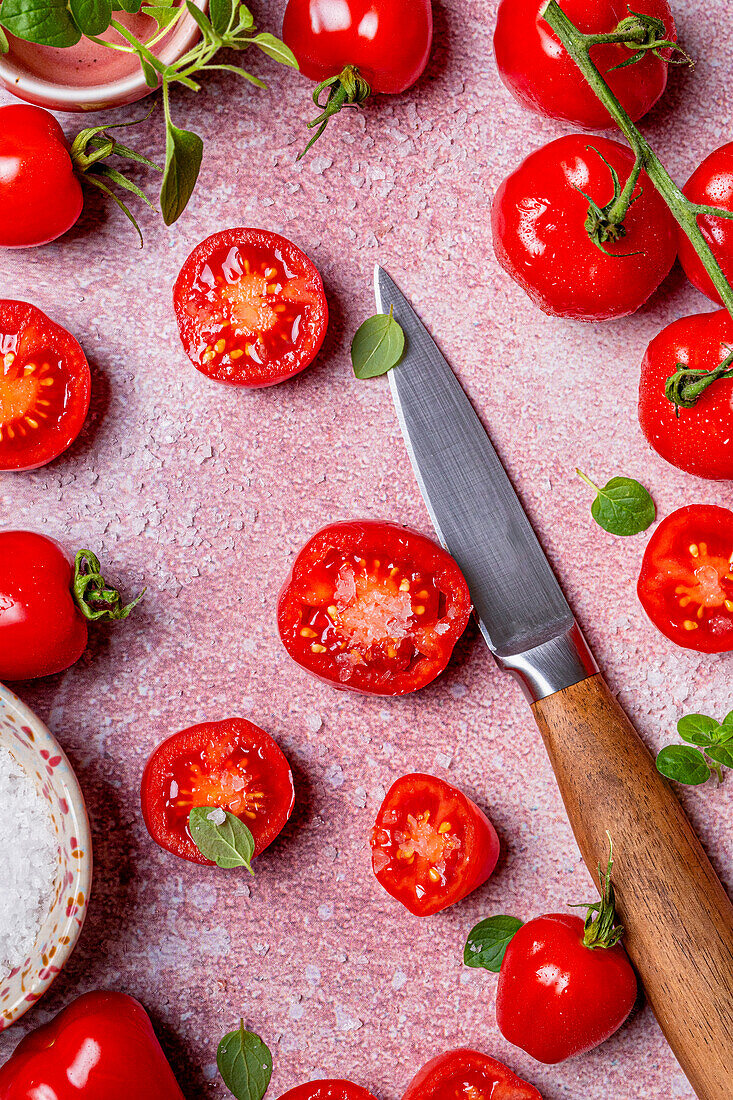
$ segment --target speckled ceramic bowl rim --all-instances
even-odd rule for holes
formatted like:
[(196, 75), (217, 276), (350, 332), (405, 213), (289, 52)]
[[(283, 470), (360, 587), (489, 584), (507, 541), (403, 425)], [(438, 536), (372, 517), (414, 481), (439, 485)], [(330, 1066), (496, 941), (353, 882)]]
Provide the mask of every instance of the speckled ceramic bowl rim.
[[(23, 100), (51, 110), (75, 112), (108, 109), (134, 102), (154, 92), (146, 83), (142, 69), (126, 77), (105, 83), (80, 87), (75, 87), (41, 79), (12, 63), (11, 55), (0, 55), (0, 85)], [(194, 43), (200, 32), (198, 26), (192, 16), (186, 14), (179, 25), (173, 30), (170, 40), (164, 40), (161, 56), (168, 63), (178, 60)], [(205, 11), (208, 6), (208, 0), (194, 0), (196, 6)]]
[[(51, 756), (60, 756), (61, 760), (55, 770), (55, 781), (63, 785), (78, 846), (84, 854), (74, 869), (74, 878), (69, 890), (75, 896), (81, 891), (88, 900), (91, 886), (93, 864), (91, 835), (85, 800), (75, 774), (66, 755), (49, 729), (10, 689), (0, 683), (0, 698), (20, 724), (33, 730), (33, 746), (39, 754), (39, 766), (46, 763), (39, 753), (45, 748)], [(44, 993), (67, 961), (76, 944), (83, 924), (72, 911), (58, 930), (58, 935), (68, 939), (68, 943), (60, 943), (54, 958), (55, 971), (42, 978), (37, 974), (28, 987), (15, 1001), (3, 1005), (3, 1018), (0, 1022), (0, 1030), (6, 1029), (24, 1014)], [(88, 909), (85, 904), (83, 914), (84, 918)]]

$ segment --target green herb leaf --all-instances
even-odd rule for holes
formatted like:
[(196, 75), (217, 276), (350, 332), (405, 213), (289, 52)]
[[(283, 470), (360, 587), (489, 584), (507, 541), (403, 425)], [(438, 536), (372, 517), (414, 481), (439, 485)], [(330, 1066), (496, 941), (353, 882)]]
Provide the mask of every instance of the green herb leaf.
[(711, 778), (711, 769), (705, 760), (702, 752), (689, 746), (676, 745), (663, 748), (659, 753), (656, 760), (657, 767), (661, 774), (668, 778), (677, 782), (689, 785), (700, 785), (705, 783)]
[(189, 13), (201, 30), (205, 37), (210, 38), (213, 33), (213, 28), (207, 16), (191, 0), (186, 0), (186, 6)]
[(20, 39), (38, 44), (64, 48), (77, 44), (82, 36), (68, 9), (66, 0), (2, 0), (0, 11), (0, 22), (7, 30)]
[(243, 78), (254, 85), (260, 88), (267, 88), (266, 84), (258, 78), (237, 66), (226, 64), (210, 64), (202, 67), (207, 71), (223, 71), (230, 72)]
[(209, 9), (209, 16), (214, 30), (217, 34), (222, 35), (229, 29), (230, 24), (233, 20), (235, 0), (210, 0)]
[(299, 67), (295, 56), (288, 46), (269, 32), (263, 32), (258, 34), (250, 40), (252, 44), (258, 46), (267, 56), (280, 63), (298, 69)]
[(113, 182), (124, 189), (134, 194), (145, 202), (152, 210), (156, 209), (154, 205), (137, 185), (120, 173), (117, 169), (105, 164), (97, 164), (89, 171), (95, 175), (101, 175)]
[(578, 476), (598, 494), (591, 507), (591, 513), (596, 523), (609, 533), (625, 537), (636, 535), (647, 529), (654, 521), (656, 517), (655, 505), (648, 491), (636, 480), (625, 477), (613, 477), (602, 490), (579, 470), (575, 469)]
[(119, 0), (120, 10), (122, 10), (129, 14), (136, 14), (140, 11), (142, 4), (142, 0)]
[(464, 965), (474, 968), (484, 968), (495, 973), (499, 972), (508, 944), (522, 925), (522, 921), (514, 917), (503, 915), (498, 915), (479, 922), (470, 932), (464, 949)]
[(266, 1044), (255, 1034), (245, 1030), (241, 1020), (239, 1029), (225, 1035), (219, 1044), (217, 1052), (217, 1066), (226, 1086), (237, 1100), (262, 1100), (270, 1083), (272, 1071), (272, 1055)]
[(677, 725), (677, 729), (682, 739), (689, 743), (700, 746), (709, 745), (716, 739), (715, 735), (720, 726), (716, 720), (705, 715), (697, 714), (690, 714), (681, 718)]
[(351, 347), (351, 357), (354, 373), (357, 378), (366, 379), (383, 375), (399, 363), (404, 351), (405, 339), (403, 330), (393, 315), (393, 309), (391, 306), (389, 315), (379, 314), (367, 319), (358, 329), (353, 339)]
[(720, 724), (720, 728), (727, 730), (733, 730), (733, 711), (730, 711), (725, 717)]
[(160, 197), (160, 202), (166, 226), (173, 224), (184, 211), (193, 191), (199, 173), (203, 155), (203, 142), (197, 134), (179, 128), (169, 121), (167, 126), (165, 167)]
[(238, 34), (252, 29), (254, 25), (254, 17), (251, 11), (247, 8), (245, 4), (241, 3), (238, 8), (236, 15), (237, 21), (236, 34)]
[(7, 54), (9, 51), (9, 42), (5, 33), (1, 26), (0, 29), (0, 54)]
[(84, 35), (99, 35), (109, 28), (112, 16), (111, 0), (69, 0), (70, 11), (77, 25)]
[(147, 16), (155, 21), (160, 29), (166, 28), (179, 18), (179, 9), (161, 5), (141, 7), (141, 13)]
[(252, 834), (247, 826), (236, 816), (224, 810), (225, 818), (223, 824), (216, 824), (211, 815), (216, 813), (216, 808), (209, 806), (192, 808), (189, 815), (189, 829), (193, 840), (200, 852), (219, 867), (225, 869), (244, 867), (253, 875), (251, 861), (254, 855), (255, 845)]
[(726, 744), (719, 744), (710, 747), (706, 747), (705, 751), (708, 756), (717, 763), (729, 768), (733, 769), (733, 748)]

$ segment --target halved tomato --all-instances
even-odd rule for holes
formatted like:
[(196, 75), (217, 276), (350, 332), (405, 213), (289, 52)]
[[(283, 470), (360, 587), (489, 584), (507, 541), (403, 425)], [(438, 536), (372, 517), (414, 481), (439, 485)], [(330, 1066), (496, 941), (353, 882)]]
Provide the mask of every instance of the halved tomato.
[(278, 624), (282, 641), (292, 657), (309, 671), (339, 687), (365, 693), (396, 696), (424, 687), (446, 667), (455, 644), (467, 625), (471, 609), (468, 587), (457, 563), (436, 543), (411, 529), (384, 521), (351, 521), (330, 525), (313, 536), (298, 555), (278, 601)]
[(235, 815), (249, 827), (255, 842), (255, 856), (261, 854), (280, 833), (291, 815), (295, 799), (292, 773), (286, 758), (277, 744), (264, 730), (242, 718), (231, 718), (226, 720), (196, 725), (171, 736), (153, 752), (144, 771), (141, 790), (143, 816), (150, 835), (161, 847), (191, 862), (212, 865), (194, 844), (187, 826), (191, 809), (198, 806), (218, 807)]
[(281, 1095), (280, 1100), (375, 1100), (374, 1096), (365, 1089), (346, 1080), (338, 1079), (331, 1079), (327, 1080), (316, 1080), (299, 1085)]
[(0, 299), (0, 470), (9, 471), (31, 470), (47, 464), (69, 447), (78, 436), (88, 412), (91, 389), (91, 377), (88, 363), (78, 342), (61, 326), (55, 323), (33, 305), (19, 301)]
[(456, 1049), (436, 1057), (426, 1064), (418, 1073), (403, 1096), (403, 1100), (542, 1100), (541, 1094), (531, 1085), (517, 1077), (508, 1067), (488, 1056), (470, 1049)]
[(195, 248), (183, 265), (173, 291), (174, 306), (185, 351), (197, 369), (214, 380), (246, 387), (262, 387), (276, 384), (297, 374), (310, 364), (321, 347), (327, 329), (328, 310), (321, 277), (312, 261), (294, 244), (282, 236), (259, 229), (233, 228), (210, 236)]
[(712, 653), (733, 651), (733, 511), (713, 505), (692, 505), (676, 511), (664, 519), (652, 536), (645, 552), (638, 584), (638, 595), (646, 613), (664, 635), (682, 647)]
[(379, 810), (371, 838), (373, 872), (380, 884), (412, 913), (419, 916), (434, 914), (461, 900), (485, 881), (492, 873), (497, 863), (500, 845), (494, 826), (478, 807), (459, 790), (442, 780), (429, 775), (414, 773), (402, 777), (393, 784)]

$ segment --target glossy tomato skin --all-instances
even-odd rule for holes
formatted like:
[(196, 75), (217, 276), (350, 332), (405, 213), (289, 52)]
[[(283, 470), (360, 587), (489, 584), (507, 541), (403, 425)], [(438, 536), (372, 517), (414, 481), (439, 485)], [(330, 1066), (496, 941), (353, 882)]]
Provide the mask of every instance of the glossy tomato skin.
[(80, 346), (67, 330), (53, 321), (33, 305), (19, 301), (0, 299), (0, 471), (27, 471), (43, 466), (57, 457), (74, 442), (82, 428), (89, 408), (91, 389), (91, 376), (88, 363)]
[(0, 178), (0, 247), (30, 247), (48, 243), (68, 231), (77, 221), (83, 206), (82, 188), (74, 170), (69, 147), (59, 123), (50, 113), (39, 107), (23, 104), (12, 104), (0, 107), (0, 161), (4, 166)]
[(432, 1059), (418, 1073), (407, 1088), (402, 1100), (466, 1100), (473, 1097), (485, 1100), (542, 1100), (541, 1094), (531, 1085), (517, 1077), (508, 1067), (488, 1056), (473, 1050), (462, 1048), (449, 1051)]
[(328, 324), (328, 308), (321, 278), (313, 262), (296, 245), (280, 235), (262, 230), (243, 227), (218, 232), (201, 242), (186, 259), (175, 285), (172, 299), (185, 352), (199, 371), (215, 381), (250, 388), (266, 387), (285, 381), (305, 369), (315, 358), (323, 342)]
[(584, 921), (577, 915), (551, 914), (534, 919), (522, 926), (509, 943), (500, 971), (496, 999), (496, 1018), (501, 1033), (510, 1042), (520, 1047), (541, 1063), (554, 1064), (597, 1047), (620, 1028), (633, 1008), (637, 995), (637, 979), (622, 946), (590, 949), (583, 944)]
[(375, 1100), (374, 1096), (365, 1089), (346, 1080), (340, 1079), (325, 1079), (311, 1081), (295, 1087), (281, 1096), (279, 1100)]
[(433, 26), (431, 0), (289, 0), (284, 16), (283, 39), (295, 54), (302, 72), (309, 79), (318, 83), (341, 73), (346, 66), (355, 66), (375, 93), (399, 94), (412, 86), (424, 72), (430, 52)]
[[(693, 202), (733, 211), (733, 143), (728, 143), (711, 153), (694, 172), (683, 189), (685, 196)], [(733, 278), (733, 220), (700, 214), (697, 220), (700, 228), (729, 283)], [(700, 259), (686, 235), (678, 228), (680, 263), (691, 282), (707, 297), (721, 305), (722, 301)]]
[(185, 1100), (154, 1033), (150, 1019), (141, 1005), (131, 997), (118, 992), (94, 991), (80, 996), (47, 1023), (26, 1035), (0, 1070), (0, 1100), (100, 1100)]
[(692, 505), (673, 512), (660, 523), (647, 545), (637, 586), (639, 598), (649, 618), (664, 635), (679, 646), (701, 652), (716, 653), (733, 651), (733, 511), (713, 505)]
[(0, 681), (18, 681), (51, 675), (67, 669), (78, 660), (87, 645), (87, 624), (71, 595), (73, 568), (61, 547), (54, 541), (40, 534), (24, 531), (0, 531)]
[(713, 371), (727, 358), (733, 345), (733, 320), (726, 310), (681, 318), (667, 326), (649, 344), (642, 364), (639, 395), (639, 421), (647, 441), (662, 458), (683, 471), (712, 480), (733, 479), (733, 382), (726, 379), (716, 381), (702, 393), (692, 408), (681, 407), (677, 416), (675, 406), (664, 394), (667, 379), (677, 372), (679, 363), (694, 370)]
[(445, 669), (455, 645), (468, 623), (471, 605), (467, 584), (456, 562), (439, 545), (418, 532), (388, 521), (346, 521), (327, 526), (311, 538), (301, 550), (279, 596), (278, 627), (281, 639), (291, 657), (310, 672), (340, 688), (368, 694), (398, 696), (424, 687)]
[(399, 778), (389, 790), (379, 810), (371, 838), (373, 872), (381, 886), (416, 916), (429, 916), (457, 903), (488, 879), (497, 864), (500, 847), (495, 829), (484, 813), (458, 789), (436, 777), (419, 773), (413, 773)]
[(677, 248), (676, 228), (671, 214), (644, 172), (640, 178), (641, 195), (631, 205), (625, 219), (626, 236), (620, 241), (605, 244), (607, 255), (592, 242), (584, 228), (589, 206), (580, 189), (602, 207), (613, 199), (612, 176), (604, 159), (615, 168), (623, 185), (629, 177), (635, 159), (629, 149), (607, 138), (571, 135), (557, 139), (534, 152), (500, 185), (491, 207), (494, 249), (499, 263), (546, 314), (586, 321), (601, 321), (626, 316), (636, 311), (658, 287), (672, 268)]
[[(502, 83), (523, 105), (538, 113), (592, 130), (614, 127), (614, 122), (548, 25), (540, 16), (545, 0), (500, 0), (493, 46)], [(631, 56), (630, 50), (616, 44), (595, 45), (591, 50), (592, 59), (622, 105), (635, 121), (648, 112), (665, 91), (668, 63), (648, 52), (642, 60), (624, 68), (612, 70)], [(561, 8), (582, 33), (611, 33), (629, 13), (628, 0), (563, 0)], [(676, 41), (675, 23), (667, 0), (641, 0), (632, 5), (633, 11), (663, 19), (669, 41)], [(669, 55), (669, 50), (661, 52), (663, 58)]]
[(194, 806), (219, 807), (233, 813), (249, 827), (255, 842), (255, 857), (261, 854), (277, 837), (291, 816), (295, 800), (293, 777), (288, 761), (275, 741), (261, 728), (242, 718), (231, 718), (222, 721), (203, 723), (174, 734), (156, 748), (147, 763), (141, 785), (141, 798), (144, 821), (151, 837), (164, 849), (190, 862), (212, 866), (195, 845), (188, 829), (188, 815)]

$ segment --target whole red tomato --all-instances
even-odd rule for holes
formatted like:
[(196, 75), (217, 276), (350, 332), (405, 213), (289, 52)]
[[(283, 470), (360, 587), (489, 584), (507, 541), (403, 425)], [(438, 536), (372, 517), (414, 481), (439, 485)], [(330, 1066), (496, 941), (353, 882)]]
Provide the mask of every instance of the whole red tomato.
[[(501, 80), (519, 101), (536, 112), (590, 129), (604, 129), (616, 125), (541, 15), (546, 0), (501, 0), (498, 11), (494, 47)], [(641, 118), (659, 99), (666, 87), (669, 50), (649, 51), (637, 62), (618, 69), (634, 52), (622, 44), (602, 44), (591, 47), (590, 56), (620, 102), (635, 121)], [(664, 26), (664, 39), (676, 41), (675, 23), (667, 0), (639, 0), (631, 5), (625, 0), (562, 0), (561, 9), (582, 33), (610, 34), (632, 11), (660, 19)]]
[[(687, 198), (693, 202), (733, 212), (733, 143), (728, 143), (711, 153), (694, 172), (683, 189)], [(709, 215), (699, 215), (697, 220), (701, 230), (729, 283), (733, 279), (733, 220)], [(692, 244), (681, 229), (678, 229), (680, 262), (689, 279), (704, 295), (721, 304), (721, 299)]]
[(80, 996), (49, 1022), (26, 1035), (0, 1070), (0, 1100), (156, 1100), (185, 1100), (155, 1035), (150, 1019), (141, 1005), (131, 997), (117, 992), (95, 991)]
[(571, 135), (557, 139), (532, 153), (498, 188), (492, 207), (492, 227), (495, 253), (500, 264), (546, 314), (588, 321), (606, 320), (632, 314), (647, 300), (669, 273), (677, 252), (676, 225), (669, 210), (643, 171), (621, 225), (614, 220), (614, 169), (623, 187), (635, 165), (631, 149), (607, 138)]
[(637, 981), (625, 951), (620, 945), (588, 947), (584, 941), (584, 920), (576, 915), (551, 914), (531, 920), (519, 929), (509, 943), (500, 969), (496, 1000), (496, 1018), (501, 1033), (510, 1042), (520, 1047), (540, 1062), (554, 1064), (591, 1049), (608, 1039), (625, 1021), (634, 1005), (637, 995)]
[(420, 1070), (408, 1087), (402, 1100), (542, 1100), (540, 1093), (531, 1085), (519, 1078), (503, 1064), (479, 1052), (467, 1049), (456, 1049), (435, 1057)]
[(59, 123), (44, 109), (32, 105), (11, 104), (0, 108), (0, 247), (25, 247), (41, 245), (59, 237), (73, 226), (81, 213), (83, 202), (81, 185), (75, 173), (69, 147)]
[(645, 436), (656, 452), (673, 465), (687, 472), (709, 479), (733, 479), (733, 367), (730, 360), (733, 347), (733, 320), (726, 310), (681, 318), (667, 326), (649, 344), (642, 364), (639, 395), (639, 421)]

